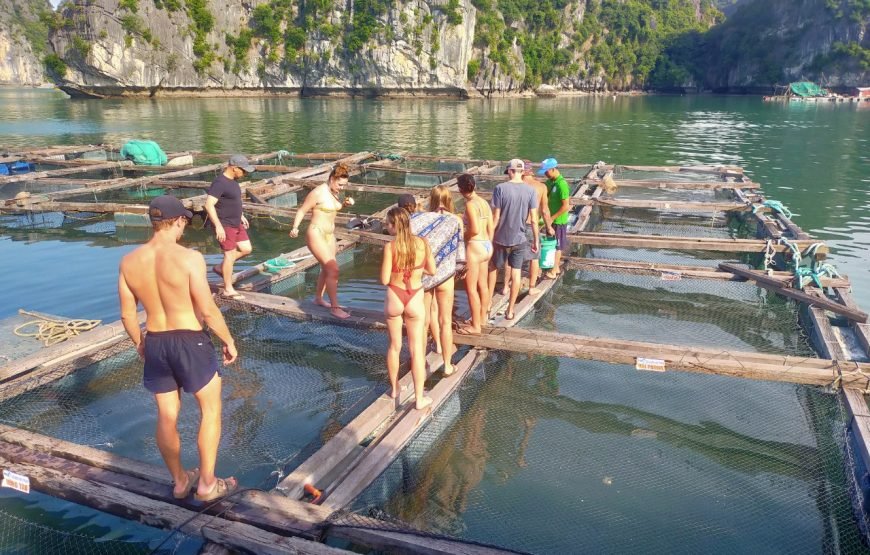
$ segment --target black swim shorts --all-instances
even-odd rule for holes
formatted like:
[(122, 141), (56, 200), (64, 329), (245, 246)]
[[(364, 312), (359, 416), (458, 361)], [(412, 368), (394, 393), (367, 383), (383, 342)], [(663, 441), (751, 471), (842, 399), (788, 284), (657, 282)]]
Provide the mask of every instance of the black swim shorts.
[(196, 393), (211, 381), (216, 372), (220, 375), (217, 356), (209, 334), (203, 330), (170, 330), (162, 332), (146, 332), (144, 348), (144, 365), (143, 380), (145, 388), (155, 394), (170, 392), (182, 388), (189, 393)]

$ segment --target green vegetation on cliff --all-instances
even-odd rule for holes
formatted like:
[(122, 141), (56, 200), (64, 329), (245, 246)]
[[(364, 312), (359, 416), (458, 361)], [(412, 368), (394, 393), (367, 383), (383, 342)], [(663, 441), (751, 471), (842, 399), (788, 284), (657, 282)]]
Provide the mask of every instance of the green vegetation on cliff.
[[(475, 39), (475, 45), (486, 49), (488, 57), (501, 66), (504, 71), (510, 72), (512, 47), (516, 43), (521, 49), (526, 68), (524, 85), (532, 87), (568, 76), (592, 77), (602, 73), (611, 84), (617, 86), (642, 85), (647, 82), (662, 50), (675, 37), (691, 31), (704, 31), (723, 17), (709, 0), (701, 0), (700, 17), (692, 0), (604, 0), (598, 1), (568, 0), (471, 0), (479, 11)], [(567, 34), (570, 39), (566, 45), (562, 38)]]

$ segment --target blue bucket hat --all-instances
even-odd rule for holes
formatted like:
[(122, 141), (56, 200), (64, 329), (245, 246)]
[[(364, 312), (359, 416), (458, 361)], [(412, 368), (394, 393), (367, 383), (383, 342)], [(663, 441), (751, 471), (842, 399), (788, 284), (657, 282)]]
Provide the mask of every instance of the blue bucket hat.
[(549, 170), (557, 167), (559, 162), (554, 158), (547, 158), (541, 163), (540, 167), (537, 172), (536, 172), (538, 176), (542, 176)]

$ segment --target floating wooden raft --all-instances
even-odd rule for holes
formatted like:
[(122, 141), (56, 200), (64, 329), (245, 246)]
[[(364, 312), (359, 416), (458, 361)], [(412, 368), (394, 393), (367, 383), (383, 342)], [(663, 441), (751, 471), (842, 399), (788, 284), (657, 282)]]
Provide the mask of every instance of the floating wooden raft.
[[(867, 391), (870, 364), (852, 361), (838, 341), (826, 309), (850, 319), (849, 326), (866, 352), (870, 347), (870, 326), (848, 292), (848, 279), (824, 278), (820, 284), (834, 295), (810, 287), (801, 293), (789, 287), (793, 274), (781, 271), (763, 273), (726, 263), (717, 268), (569, 257), (562, 259), (567, 267), (622, 273), (679, 274), (681, 279), (748, 280), (809, 305), (808, 322), (823, 358), (809, 358), (634, 341), (510, 328), (534, 309), (545, 294), (520, 298), (513, 322), (499, 318), (479, 336), (455, 335), (456, 344), (472, 347), (457, 364), (456, 376), (439, 380), (431, 392), (437, 404), (444, 402), (479, 364), (488, 349), (633, 364), (640, 358), (656, 358), (672, 370), (845, 388), (844, 400), (854, 418), (851, 424), (866, 463), (870, 463), (870, 413), (860, 392)], [(756, 210), (763, 197), (744, 192), (759, 187), (743, 175), (743, 169), (727, 166), (619, 166), (600, 164), (561, 164), (562, 168), (589, 168), (585, 177), (575, 182), (570, 204), (580, 207), (570, 237), (573, 242), (592, 246), (758, 253), (789, 251), (776, 240), (784, 236), (803, 250), (814, 241), (784, 215)], [(410, 409), (411, 377), (407, 373), (400, 379), (401, 398), (380, 397), (282, 481), (277, 492), (245, 494), (238, 506), (216, 506), (224, 515), (205, 528), (195, 519), (184, 530), (227, 545), (256, 552), (335, 552), (317, 543), (288, 542), (288, 533), (317, 540), (333, 510), (347, 505), (389, 465), (429, 416)], [(130, 504), (125, 514), (170, 528), (188, 519), (192, 508), (166, 502), (167, 485), (162, 470), (0, 425), (0, 464), (32, 474), (38, 490), (108, 510)], [(455, 193), (455, 172), (397, 167), (401, 160), (460, 163), (483, 180), (500, 180), (504, 162), (405, 154), (380, 160), (373, 152), (300, 154), (290, 158), (326, 161), (308, 169), (269, 163), (260, 167), (283, 175), (246, 183), (245, 212), (275, 217), (295, 217), (296, 209), (274, 207), (262, 201), (315, 187), (338, 160), (350, 164), (355, 176), (370, 170), (441, 176)], [(672, 211), (722, 213), (755, 220), (765, 235), (760, 239), (721, 239), (599, 233), (587, 229), (595, 220), (594, 208), (604, 206)], [(0, 400), (61, 377), (126, 346), (126, 336), (117, 322), (0, 369)], [(147, 185), (204, 189), (209, 182), (181, 179), (220, 169), (221, 163), (182, 169), (136, 169), (154, 174), (133, 178), (68, 180), (76, 189), (36, 196), (25, 202), (6, 200), (3, 211), (146, 212), (145, 204), (65, 202), (71, 196)], [(275, 274), (265, 273), (262, 264), (235, 274), (247, 299), (228, 303), (232, 307), (278, 313), (301, 320), (316, 320), (344, 326), (384, 329), (382, 312), (352, 309), (352, 318), (340, 321), (320, 306), (260, 292), (317, 264), (310, 257)], [(616, 180), (617, 187), (717, 190), (732, 194), (733, 201), (687, 202), (624, 199), (603, 195), (601, 179), (617, 171), (715, 174), (719, 181)], [(360, 517), (361, 526), (333, 527), (330, 533), (373, 548), (432, 553), (493, 553), (497, 550), (440, 540), (422, 540), (406, 534), (374, 530)], [(127, 168), (86, 161), (65, 160), (61, 169), (15, 176), (57, 185), (67, 176), (113, 168), (126, 172)], [(362, 243), (382, 244), (388, 237), (356, 230), (339, 233), (339, 253)], [(347, 190), (391, 194), (414, 192), (421, 201), (429, 189), (351, 183)], [(37, 150), (12, 154), (50, 164), (44, 157), (95, 151), (95, 146)], [(299, 502), (305, 484), (323, 485), (325, 506), (317, 507)], [(430, 375), (440, 369), (441, 357), (432, 353), (426, 358)], [(204, 194), (183, 200), (188, 207), (201, 209)], [(281, 256), (295, 260), (309, 254), (306, 247)], [(262, 161), (278, 154), (270, 153), (250, 158)], [(544, 281), (545, 293), (556, 282)], [(828, 250), (823, 245), (816, 251), (821, 257)], [(373, 216), (384, 217), (388, 206)], [(339, 223), (350, 218), (340, 214)]]

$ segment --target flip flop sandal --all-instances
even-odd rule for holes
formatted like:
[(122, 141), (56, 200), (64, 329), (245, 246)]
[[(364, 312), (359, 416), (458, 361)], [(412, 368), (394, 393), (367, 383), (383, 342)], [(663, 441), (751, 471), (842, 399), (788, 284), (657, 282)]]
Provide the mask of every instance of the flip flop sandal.
[(191, 489), (196, 488), (200, 473), (199, 469), (197, 468), (195, 469), (184, 471), (188, 478), (188, 486), (183, 493), (179, 494), (175, 493), (174, 488), (172, 494), (174, 498), (179, 500), (186, 498), (189, 494)]
[(210, 502), (225, 497), (229, 494), (238, 489), (238, 482), (236, 481), (234, 485), (230, 486), (226, 479), (218, 478), (215, 485), (209, 493), (204, 495), (194, 494), (195, 500), (203, 502)]

